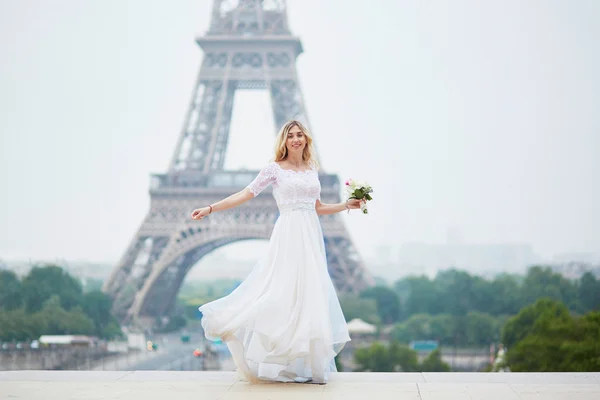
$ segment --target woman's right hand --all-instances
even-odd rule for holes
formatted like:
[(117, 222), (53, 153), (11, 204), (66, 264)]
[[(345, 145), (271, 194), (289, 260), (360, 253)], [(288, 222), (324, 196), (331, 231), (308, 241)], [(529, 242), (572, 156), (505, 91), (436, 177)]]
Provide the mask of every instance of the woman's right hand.
[(346, 201), (346, 208), (349, 209), (359, 209), (363, 203), (367, 203), (365, 199), (350, 199)]
[(191, 215), (192, 219), (195, 220), (200, 220), (206, 216), (210, 213), (210, 211), (209, 207), (202, 207), (204, 208), (199, 208), (194, 210)]

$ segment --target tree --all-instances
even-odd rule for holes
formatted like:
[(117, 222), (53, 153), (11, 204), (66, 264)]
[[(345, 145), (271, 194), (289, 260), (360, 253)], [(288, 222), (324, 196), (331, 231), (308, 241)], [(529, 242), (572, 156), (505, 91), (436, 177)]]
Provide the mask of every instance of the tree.
[(571, 319), (568, 309), (561, 303), (548, 299), (540, 299), (534, 304), (526, 307), (521, 310), (518, 315), (509, 319), (502, 330), (502, 342), (509, 350), (512, 346), (521, 341), (528, 335), (534, 331), (536, 327), (536, 323), (541, 324), (547, 320), (545, 319), (538, 322), (539, 316), (548, 316), (551, 321), (567, 322)]
[(451, 368), (447, 363), (442, 360), (441, 356), (441, 352), (439, 348), (430, 353), (422, 362), (419, 368), (420, 372), (449, 372)]
[(463, 316), (472, 310), (477, 310), (478, 302), (478, 297), (475, 290), (477, 280), (466, 272), (454, 269), (450, 269), (445, 271), (440, 271), (436, 276), (435, 280), (440, 296), (438, 300), (442, 306), (443, 312), (457, 316)]
[(590, 272), (586, 272), (580, 279), (578, 283), (577, 292), (578, 299), (581, 306), (584, 311), (600, 310), (600, 280), (597, 280), (595, 276)]
[(112, 318), (114, 319), (110, 322), (108, 324), (103, 330), (101, 336), (106, 339), (111, 340), (119, 337), (123, 337), (123, 332), (120, 327), (116, 320), (117, 319)]
[(499, 337), (499, 328), (497, 324), (497, 320), (488, 314), (477, 312), (471, 312), (467, 314), (466, 322), (467, 320), (466, 333), (466, 345), (477, 345), (481, 346), (488, 345), (494, 341), (494, 339)]
[(83, 311), (80, 307), (76, 307), (69, 311), (62, 308), (60, 304), (60, 298), (55, 294), (45, 302), (40, 313), (45, 320), (45, 334), (62, 335), (60, 334), (84, 335), (93, 334), (95, 326), (93, 322)]
[(118, 322), (111, 312), (112, 300), (101, 291), (93, 291), (83, 294), (79, 281), (57, 266), (50, 265), (43, 267), (34, 267), (21, 283), (13, 272), (0, 271), (0, 340), (28, 340), (37, 338), (42, 334), (92, 334), (105, 338), (111, 338), (122, 335)]
[(453, 316), (446, 314), (433, 316), (426, 314), (422, 314), (414, 315), (404, 322), (396, 324), (391, 332), (391, 337), (396, 340), (402, 343), (409, 343), (415, 340), (436, 340), (445, 345), (456, 346), (480, 346), (487, 345), (492, 341), (499, 338), (500, 334), (500, 318), (495, 318), (487, 314), (478, 312), (471, 312), (464, 316)]
[(34, 267), (23, 280), (22, 287), (22, 291), (27, 312), (35, 312), (40, 310), (43, 306), (44, 302), (54, 295), (58, 296), (61, 307), (68, 310), (80, 304), (82, 300), (82, 289), (79, 281), (74, 278), (61, 268), (53, 265), (42, 267)]
[(91, 278), (87, 278), (83, 281), (82, 288), (84, 293), (86, 293), (94, 291), (101, 291), (103, 284), (103, 280), (101, 279)]
[(434, 316), (431, 320), (430, 324), (431, 330), (431, 339), (437, 340), (441, 343), (450, 345), (454, 343), (455, 317), (448, 314), (441, 314)]
[(11, 310), (17, 309), (22, 305), (21, 284), (16, 274), (12, 271), (0, 270), (0, 309)]
[(339, 354), (334, 358), (334, 360), (337, 372), (343, 372), (344, 368), (342, 362), (341, 362)]
[(394, 371), (408, 372), (412, 372), (419, 371), (419, 366), (417, 354), (415, 351), (406, 346), (402, 345), (395, 341), (392, 341), (389, 346), (389, 356), (392, 361)]
[(451, 370), (448, 364), (442, 361), (439, 349), (432, 352), (419, 365), (417, 352), (404, 345), (402, 345), (395, 341), (393, 341), (387, 346), (379, 342), (372, 343), (369, 347), (360, 348), (355, 351), (354, 358), (358, 367), (355, 371), (386, 372), (443, 372)]
[(467, 312), (476, 311), (489, 314), (496, 299), (495, 293), (493, 291), (493, 281), (489, 281), (479, 276), (473, 276), (470, 283), (471, 289), (470, 301), (473, 303)]
[(571, 329), (572, 321), (558, 319), (549, 314), (543, 314), (538, 320), (543, 328), (538, 328), (532, 333), (526, 336), (509, 349), (507, 356), (507, 362), (512, 372), (549, 372), (564, 371), (561, 366), (566, 355), (566, 353), (562, 346), (568, 333)]
[(569, 340), (565, 341), (561, 346), (565, 351), (565, 355), (563, 362), (568, 368), (569, 371), (585, 372), (588, 371), (600, 371), (600, 312), (597, 311), (588, 313), (575, 322), (575, 329)]
[(401, 312), (399, 299), (396, 293), (392, 290), (383, 286), (376, 286), (365, 290), (360, 294), (360, 298), (375, 300), (377, 307), (378, 314), (384, 324), (389, 324), (399, 321), (400, 313)]
[(543, 299), (530, 306), (526, 307), (515, 317), (510, 319), (503, 332), (503, 338), (513, 344), (508, 350), (507, 357), (507, 363), (512, 371), (529, 372), (578, 371), (600, 371), (600, 312), (592, 312), (578, 318), (571, 317), (563, 304), (547, 299)]
[(385, 345), (379, 342), (371, 343), (371, 346), (357, 349), (354, 354), (354, 358), (357, 366), (354, 371), (362, 372), (366, 371), (371, 372), (386, 372), (393, 371), (393, 366), (389, 357), (387, 349)]
[(355, 351), (354, 357), (355, 361), (358, 366), (357, 371), (384, 372), (395, 372), (402, 371), (407, 372), (418, 371), (418, 366), (417, 353), (405, 346), (401, 345), (397, 342), (393, 342), (388, 346), (376, 341), (368, 347), (360, 348)]
[(487, 306), (488, 308), (481, 311), (485, 311), (492, 315), (516, 315), (522, 307), (523, 303), (521, 289), (518, 278), (516, 276), (507, 274), (500, 274), (492, 281), (490, 286), (491, 302)]
[(408, 320), (395, 325), (390, 334), (392, 339), (402, 343), (408, 344), (410, 341), (417, 340), (426, 340), (433, 339), (432, 330), (432, 319), (433, 317), (427, 314), (419, 314), (411, 316)]
[(522, 286), (522, 297), (524, 301), (523, 305), (534, 303), (537, 299), (544, 298), (548, 298), (565, 304), (571, 309), (575, 309), (576, 305), (577, 295), (575, 285), (570, 281), (559, 274), (554, 272), (548, 267), (533, 266), (529, 269)]
[(553, 271), (550, 267), (534, 266), (528, 269), (526, 276), (522, 277), (508, 274), (501, 274), (490, 281), (457, 269), (450, 269), (439, 272), (433, 281), (424, 276), (410, 276), (394, 282), (394, 290), (398, 296), (401, 306), (401, 320), (417, 314), (449, 314), (455, 316), (465, 316), (470, 312), (477, 311), (495, 316), (506, 315), (515, 315), (519, 310), (541, 298), (548, 298), (564, 303), (569, 310), (581, 313), (593, 310), (600, 310), (600, 282), (591, 272), (585, 273), (578, 281), (572, 281)]
[(107, 295), (99, 291), (93, 291), (85, 294), (83, 297), (82, 308), (86, 315), (94, 322), (96, 335), (102, 337), (104, 336), (104, 330), (114, 318), (111, 313), (112, 303), (112, 299)]
[(340, 304), (347, 322), (355, 318), (359, 318), (371, 324), (380, 324), (380, 319), (377, 310), (377, 304), (375, 300), (371, 299), (361, 298), (352, 294), (346, 294), (339, 297)]
[(394, 288), (399, 297), (400, 301), (404, 306), (402, 314), (405, 319), (415, 314), (421, 314), (425, 313), (434, 314), (442, 313), (442, 308), (439, 301), (439, 295), (437, 285), (425, 276), (416, 277), (412, 276), (400, 280), (395, 283)]
[(112, 299), (107, 295), (99, 291), (92, 291), (84, 295), (82, 306), (85, 313), (94, 322), (95, 328), (95, 335), (104, 338), (110, 339), (121, 336), (123, 334), (119, 325), (115, 317), (112, 313)]
[(4, 311), (0, 310), (0, 341), (22, 341), (31, 340), (39, 337), (44, 332), (45, 326), (45, 320), (40, 315), (34, 314), (27, 314), (23, 308), (9, 311)]

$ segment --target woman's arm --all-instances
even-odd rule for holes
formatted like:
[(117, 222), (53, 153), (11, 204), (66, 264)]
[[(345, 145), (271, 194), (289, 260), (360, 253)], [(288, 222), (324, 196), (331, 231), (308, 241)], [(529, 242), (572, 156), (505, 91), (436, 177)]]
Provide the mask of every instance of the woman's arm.
[(360, 208), (361, 202), (362, 200), (355, 199), (351, 199), (346, 202), (342, 203), (329, 204), (323, 203), (319, 200), (316, 201), (315, 208), (318, 215), (325, 215), (334, 214), (343, 211), (347, 209), (356, 209)]
[(246, 187), (246, 188), (234, 194), (207, 207), (199, 208), (193, 211), (192, 215), (192, 219), (199, 220), (213, 212), (219, 211), (223, 211), (228, 209), (236, 207), (253, 198), (255, 196), (250, 189)]

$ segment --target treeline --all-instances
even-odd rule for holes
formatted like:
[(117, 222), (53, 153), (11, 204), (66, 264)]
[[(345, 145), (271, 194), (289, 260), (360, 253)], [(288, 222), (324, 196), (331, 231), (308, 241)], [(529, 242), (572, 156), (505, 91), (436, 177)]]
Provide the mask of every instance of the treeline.
[[(544, 297), (525, 307), (516, 315), (508, 319), (502, 328), (500, 341), (508, 349), (499, 368), (507, 368), (514, 372), (600, 372), (600, 311), (592, 311), (582, 315), (574, 315), (564, 304)], [(376, 342), (367, 347), (357, 349), (353, 357), (360, 371), (394, 372), (399, 371), (407, 372), (426, 371), (449, 371), (449, 366), (441, 360), (439, 349), (429, 354), (422, 362), (418, 362), (416, 352), (392, 339), (389, 345)], [(485, 370), (492, 370), (490, 364)]]
[(340, 301), (347, 320), (358, 318), (377, 325), (394, 325), (389, 337), (404, 343), (421, 339), (434, 339), (445, 345), (464, 346), (478, 346), (487, 344), (500, 338), (500, 330), (508, 318), (539, 299), (546, 298), (565, 304), (568, 310), (577, 314), (582, 314), (600, 308), (600, 281), (589, 272), (576, 280), (570, 280), (548, 268), (536, 266), (530, 268), (525, 276), (503, 274), (489, 280), (455, 269), (440, 271), (433, 280), (423, 276), (410, 276), (397, 281), (391, 287), (381, 286), (370, 288), (357, 295), (340, 296)]
[(446, 372), (450, 371), (450, 366), (441, 359), (441, 353), (439, 349), (434, 350), (425, 357), (422, 362), (419, 362), (417, 352), (411, 349), (407, 345), (402, 345), (395, 341), (393, 341), (387, 345), (379, 342), (372, 343), (370, 346), (357, 349), (354, 354), (354, 360), (357, 366), (355, 372)]
[(408, 343), (413, 340), (437, 340), (441, 345), (459, 347), (484, 347), (499, 341), (501, 329), (507, 320), (507, 316), (494, 317), (484, 313), (471, 312), (464, 316), (454, 316), (446, 314), (433, 315), (425, 314), (412, 315), (408, 320), (395, 324), (389, 335), (391, 339), (404, 343)]
[(57, 265), (34, 266), (21, 281), (14, 272), (0, 269), (0, 341), (25, 341), (39, 338), (43, 334), (78, 334), (91, 335), (108, 339), (122, 335), (118, 322), (111, 313), (112, 299), (98, 290), (84, 292), (79, 281)]
[(208, 282), (204, 281), (199, 281), (185, 282), (182, 287), (177, 296), (177, 300), (176, 313), (180, 314), (189, 319), (199, 319), (198, 307), (204, 304), (227, 295), (236, 287), (240, 284), (240, 279), (219, 279), (217, 280)]
[(515, 316), (509, 319), (502, 331), (502, 342), (508, 349), (506, 356), (506, 363), (511, 371), (532, 372), (585, 372), (600, 371), (600, 311), (592, 311), (581, 316), (573, 315), (564, 304), (550, 299), (542, 299), (524, 308)]

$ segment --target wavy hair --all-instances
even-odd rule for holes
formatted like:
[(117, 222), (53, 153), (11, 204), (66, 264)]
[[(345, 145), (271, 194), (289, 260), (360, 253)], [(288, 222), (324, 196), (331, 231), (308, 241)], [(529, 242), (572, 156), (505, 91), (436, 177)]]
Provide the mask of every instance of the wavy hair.
[(315, 156), (315, 151), (313, 145), (313, 140), (311, 135), (307, 128), (300, 122), (296, 120), (290, 120), (283, 125), (279, 132), (276, 140), (274, 161), (281, 161), (286, 159), (288, 155), (286, 144), (288, 134), (293, 127), (296, 126), (300, 129), (306, 138), (306, 144), (303, 151), (302, 157), (304, 162), (305, 162), (312, 168), (318, 168), (319, 166)]

